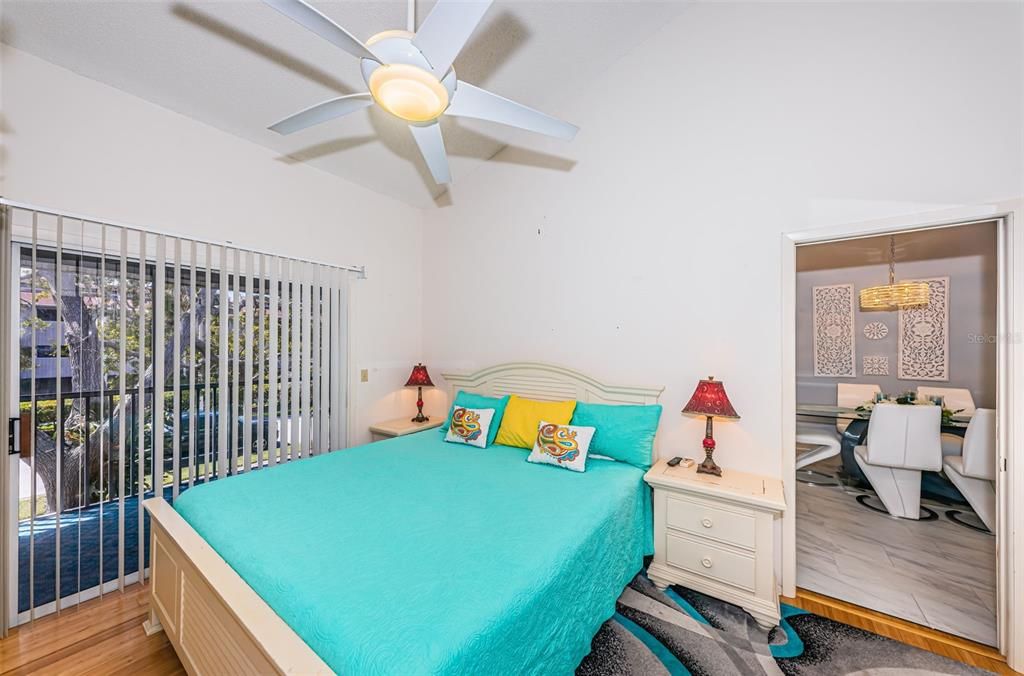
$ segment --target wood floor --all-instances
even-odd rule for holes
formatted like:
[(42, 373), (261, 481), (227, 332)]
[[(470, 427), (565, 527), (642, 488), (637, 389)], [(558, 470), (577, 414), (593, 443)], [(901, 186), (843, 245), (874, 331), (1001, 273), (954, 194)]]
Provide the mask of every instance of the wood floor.
[(80, 608), (62, 611), (61, 616), (51, 615), (14, 629), (6, 639), (0, 640), (0, 675), (47, 674), (122, 676), (166, 676), (186, 673), (163, 632), (147, 637), (141, 627), (148, 614), (148, 588), (138, 584), (127, 587), (124, 593), (110, 592), (102, 598), (84, 602)]
[[(141, 626), (148, 613), (148, 587), (133, 584), (122, 594), (117, 592), (83, 603), (81, 608), (66, 610), (59, 616), (52, 615), (13, 630), (8, 638), (0, 641), (0, 676), (31, 674), (126, 676), (165, 676), (186, 674), (163, 632), (147, 637)], [(796, 599), (783, 599), (788, 603), (829, 618), (868, 630), (999, 674), (1014, 675), (993, 649), (901, 620), (802, 590)]]
[(783, 602), (827, 618), (853, 626), (941, 655), (945, 657), (1000, 674), (1015, 676), (1019, 673), (1007, 667), (1003, 657), (992, 647), (939, 631), (807, 590), (798, 589), (796, 598), (781, 597)]

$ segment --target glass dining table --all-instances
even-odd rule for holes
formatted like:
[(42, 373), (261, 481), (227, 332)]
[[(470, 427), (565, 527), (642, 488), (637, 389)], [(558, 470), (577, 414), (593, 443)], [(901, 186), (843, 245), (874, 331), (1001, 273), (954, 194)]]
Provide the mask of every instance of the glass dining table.
[[(842, 466), (837, 478), (845, 485), (867, 487), (867, 481), (853, 457), (856, 446), (865, 444), (871, 413), (870, 409), (862, 409), (822, 404), (798, 403), (796, 408), (797, 422), (834, 424), (847, 423), (842, 433), (840, 454)], [(960, 413), (944, 419), (941, 426), (941, 431), (963, 437), (972, 416)], [(926, 476), (921, 489), (947, 497), (955, 497), (959, 493), (943, 478), (937, 480)]]

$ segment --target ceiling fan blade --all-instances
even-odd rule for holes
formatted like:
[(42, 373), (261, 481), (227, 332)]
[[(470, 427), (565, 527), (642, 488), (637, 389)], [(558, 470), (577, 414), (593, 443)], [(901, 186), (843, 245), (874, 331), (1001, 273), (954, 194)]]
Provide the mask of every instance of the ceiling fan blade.
[(452, 101), (445, 113), (449, 115), (482, 119), (566, 140), (572, 140), (578, 131), (576, 126), (462, 81), (458, 81)]
[(412, 41), (428, 60), (436, 77), (442, 78), (471, 35), (494, 0), (438, 0), (433, 9), (423, 22)]
[(264, 2), (309, 30), (356, 57), (380, 61), (364, 44), (336, 23), (316, 9), (302, 0), (264, 0)]
[(437, 184), (446, 184), (452, 181), (440, 126), (436, 121), (431, 124), (423, 126), (409, 125), (411, 132), (434, 179)]
[(344, 116), (373, 104), (372, 96), (368, 93), (359, 93), (340, 97), (317, 104), (283, 119), (268, 128), (280, 134), (285, 135), (337, 118)]

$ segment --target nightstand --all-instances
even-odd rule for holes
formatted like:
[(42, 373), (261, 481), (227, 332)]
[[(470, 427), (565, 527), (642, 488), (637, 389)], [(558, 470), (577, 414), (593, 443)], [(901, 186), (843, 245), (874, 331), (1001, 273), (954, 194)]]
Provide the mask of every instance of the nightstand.
[(782, 484), (779, 480), (724, 468), (722, 477), (696, 473), (696, 467), (668, 467), (665, 460), (661, 460), (645, 475), (645, 480), (654, 490), (654, 528), (655, 556), (647, 571), (648, 577), (660, 588), (678, 584), (740, 606), (752, 615), (760, 626), (767, 628), (777, 625), (780, 617), (777, 586), (774, 571), (774, 522), (785, 509)]
[(445, 423), (446, 415), (432, 416), (428, 421), (420, 423), (412, 422), (408, 416), (387, 421), (373, 425), (369, 427), (373, 441), (378, 441), (382, 439), (402, 436), (424, 430), (441, 427)]

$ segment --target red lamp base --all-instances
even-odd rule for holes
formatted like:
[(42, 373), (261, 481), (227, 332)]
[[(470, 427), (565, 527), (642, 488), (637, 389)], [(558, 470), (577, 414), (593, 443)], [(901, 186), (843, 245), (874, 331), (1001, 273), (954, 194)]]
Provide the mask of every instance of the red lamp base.
[(424, 415), (422, 410), (424, 403), (422, 399), (422, 387), (418, 387), (418, 391), (417, 406), (418, 412), (415, 417), (410, 420), (413, 422), (420, 423), (424, 422), (429, 421), (429, 417)]
[(696, 472), (710, 474), (716, 476), (722, 476), (722, 469), (713, 461), (713, 454), (716, 445), (713, 436), (713, 429), (712, 416), (707, 416), (706, 431), (706, 435), (702, 443), (706, 456), (704, 461), (697, 466)]

